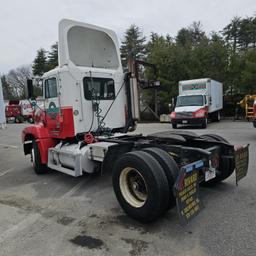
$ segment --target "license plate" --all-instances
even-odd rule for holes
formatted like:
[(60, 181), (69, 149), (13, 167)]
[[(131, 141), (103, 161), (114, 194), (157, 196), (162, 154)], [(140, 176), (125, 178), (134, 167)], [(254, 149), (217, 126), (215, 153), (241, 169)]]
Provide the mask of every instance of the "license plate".
[(249, 145), (245, 145), (247, 146), (238, 147), (240, 148), (235, 149), (235, 167), (236, 179), (236, 183), (237, 185), (238, 181), (245, 177), (247, 175), (249, 159)]
[(184, 124), (187, 124), (189, 122), (186, 120), (182, 120), (183, 125)]
[(215, 178), (216, 176), (216, 170), (214, 169), (210, 170), (207, 170), (205, 173), (205, 181), (208, 181)]

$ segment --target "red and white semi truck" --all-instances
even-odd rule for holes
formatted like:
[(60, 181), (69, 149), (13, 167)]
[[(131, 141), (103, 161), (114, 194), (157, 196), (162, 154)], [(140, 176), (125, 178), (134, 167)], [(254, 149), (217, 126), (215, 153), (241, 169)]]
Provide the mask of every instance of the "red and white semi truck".
[[(174, 132), (169, 131), (148, 135), (130, 135), (128, 131), (136, 129), (136, 124), (139, 116), (137, 79), (131, 62), (130, 72), (124, 74), (121, 63), (117, 35), (111, 30), (89, 24), (68, 20), (62, 20), (59, 25), (59, 66), (43, 75), (44, 109), (37, 111), (35, 119), (36, 123), (25, 128), (22, 132), (22, 137), (25, 155), (31, 155), (34, 171), (38, 174), (44, 174), (50, 169), (55, 170), (76, 177), (88, 173), (112, 171), (113, 188), (119, 203), (125, 212), (130, 216), (142, 222), (149, 222), (157, 219), (176, 204), (178, 195), (174, 193), (174, 188), (180, 189), (191, 182), (199, 181), (207, 185), (219, 182), (230, 176), (235, 168), (235, 158), (236, 152), (234, 146), (221, 137), (212, 134), (201, 136), (191, 132)], [(196, 211), (198, 201), (189, 202), (190, 206), (185, 209)], [(33, 96), (33, 87), (29, 81), (28, 86), (29, 96)], [(183, 178), (189, 173), (194, 173), (187, 183)]]

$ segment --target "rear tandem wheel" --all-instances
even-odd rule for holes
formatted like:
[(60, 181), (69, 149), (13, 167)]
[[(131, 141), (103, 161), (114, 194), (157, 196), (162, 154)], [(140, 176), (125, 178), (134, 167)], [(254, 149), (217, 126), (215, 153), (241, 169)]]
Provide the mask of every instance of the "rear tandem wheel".
[(117, 161), (115, 165), (112, 178), (114, 191), (119, 203), (125, 212), (131, 217), (141, 222), (152, 222), (159, 218), (167, 210), (166, 206), (170, 200), (170, 191), (165, 173), (163, 169), (157, 160), (147, 152), (139, 151), (134, 151), (122, 155)]
[(179, 169), (174, 159), (165, 151), (159, 148), (155, 147), (150, 147), (152, 148), (146, 148), (142, 150), (146, 152), (153, 156), (159, 163), (163, 169), (167, 178), (168, 183), (170, 191), (170, 199), (168, 204), (166, 204), (167, 210), (168, 210), (172, 208), (176, 205), (176, 199), (173, 193), (173, 187), (178, 175), (179, 171)]

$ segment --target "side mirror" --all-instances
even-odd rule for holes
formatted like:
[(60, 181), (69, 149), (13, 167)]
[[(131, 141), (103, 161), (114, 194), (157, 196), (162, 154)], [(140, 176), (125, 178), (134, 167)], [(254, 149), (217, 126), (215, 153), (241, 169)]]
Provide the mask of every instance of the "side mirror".
[(26, 98), (30, 99), (34, 98), (33, 84), (33, 80), (31, 79), (27, 79), (27, 95), (28, 97)]

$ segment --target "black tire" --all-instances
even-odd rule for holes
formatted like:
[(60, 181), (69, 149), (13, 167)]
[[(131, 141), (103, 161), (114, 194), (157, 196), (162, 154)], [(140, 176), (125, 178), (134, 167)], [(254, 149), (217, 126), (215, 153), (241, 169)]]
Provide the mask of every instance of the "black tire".
[(216, 112), (216, 116), (215, 120), (216, 122), (220, 122), (221, 117), (220, 116), (220, 111), (218, 111)]
[(211, 120), (215, 122), (219, 122), (220, 120), (220, 111), (216, 111), (212, 113), (210, 117), (211, 117)]
[[(124, 154), (120, 157), (115, 164), (112, 178), (114, 191), (118, 201), (123, 210), (127, 213), (127, 215), (141, 222), (148, 223), (157, 220), (166, 210), (166, 205), (169, 201), (169, 195), (170, 193), (167, 179), (163, 169), (156, 159), (146, 152), (140, 151), (135, 151)], [(142, 184), (137, 183), (137, 187), (143, 185), (145, 190), (145, 194), (139, 189), (135, 192), (134, 183), (131, 183), (131, 178), (135, 179), (138, 176)], [(146, 199), (140, 201), (136, 195), (138, 192), (146, 196)]]
[(253, 123), (253, 127), (256, 128), (256, 120), (254, 120)]
[(15, 118), (15, 123), (23, 123), (24, 121), (24, 120), (23, 116), (18, 116), (16, 117)]
[(152, 156), (156, 159), (163, 169), (167, 178), (167, 179), (169, 186), (170, 193), (169, 204), (166, 205), (166, 209), (168, 210), (172, 208), (176, 205), (176, 199), (173, 193), (173, 187), (178, 175), (179, 171), (177, 164), (173, 158), (165, 151), (159, 148), (153, 147), (151, 148), (146, 148), (142, 150), (152, 155)]
[[(41, 157), (39, 149), (37, 144), (35, 140), (33, 140), (32, 143), (32, 147), (31, 158), (33, 165), (34, 170), (36, 174), (42, 174), (46, 173), (48, 169), (47, 165), (41, 163)], [(34, 154), (32, 153), (34, 150)]]
[[(220, 164), (220, 169), (222, 170), (221, 174), (210, 180), (201, 184), (204, 186), (211, 186), (216, 184), (228, 178), (234, 172), (235, 168), (235, 163), (233, 159), (221, 159)], [(211, 141), (215, 141), (222, 142), (229, 144), (229, 142), (224, 138), (216, 134), (207, 134), (200, 136), (206, 138)]]
[(172, 123), (172, 127), (173, 129), (177, 129), (177, 124)]
[(207, 128), (207, 124), (208, 122), (207, 118), (204, 118), (202, 125), (203, 130), (204, 129)]
[(29, 117), (28, 120), (29, 123), (32, 124), (34, 123), (34, 121), (33, 117)]

